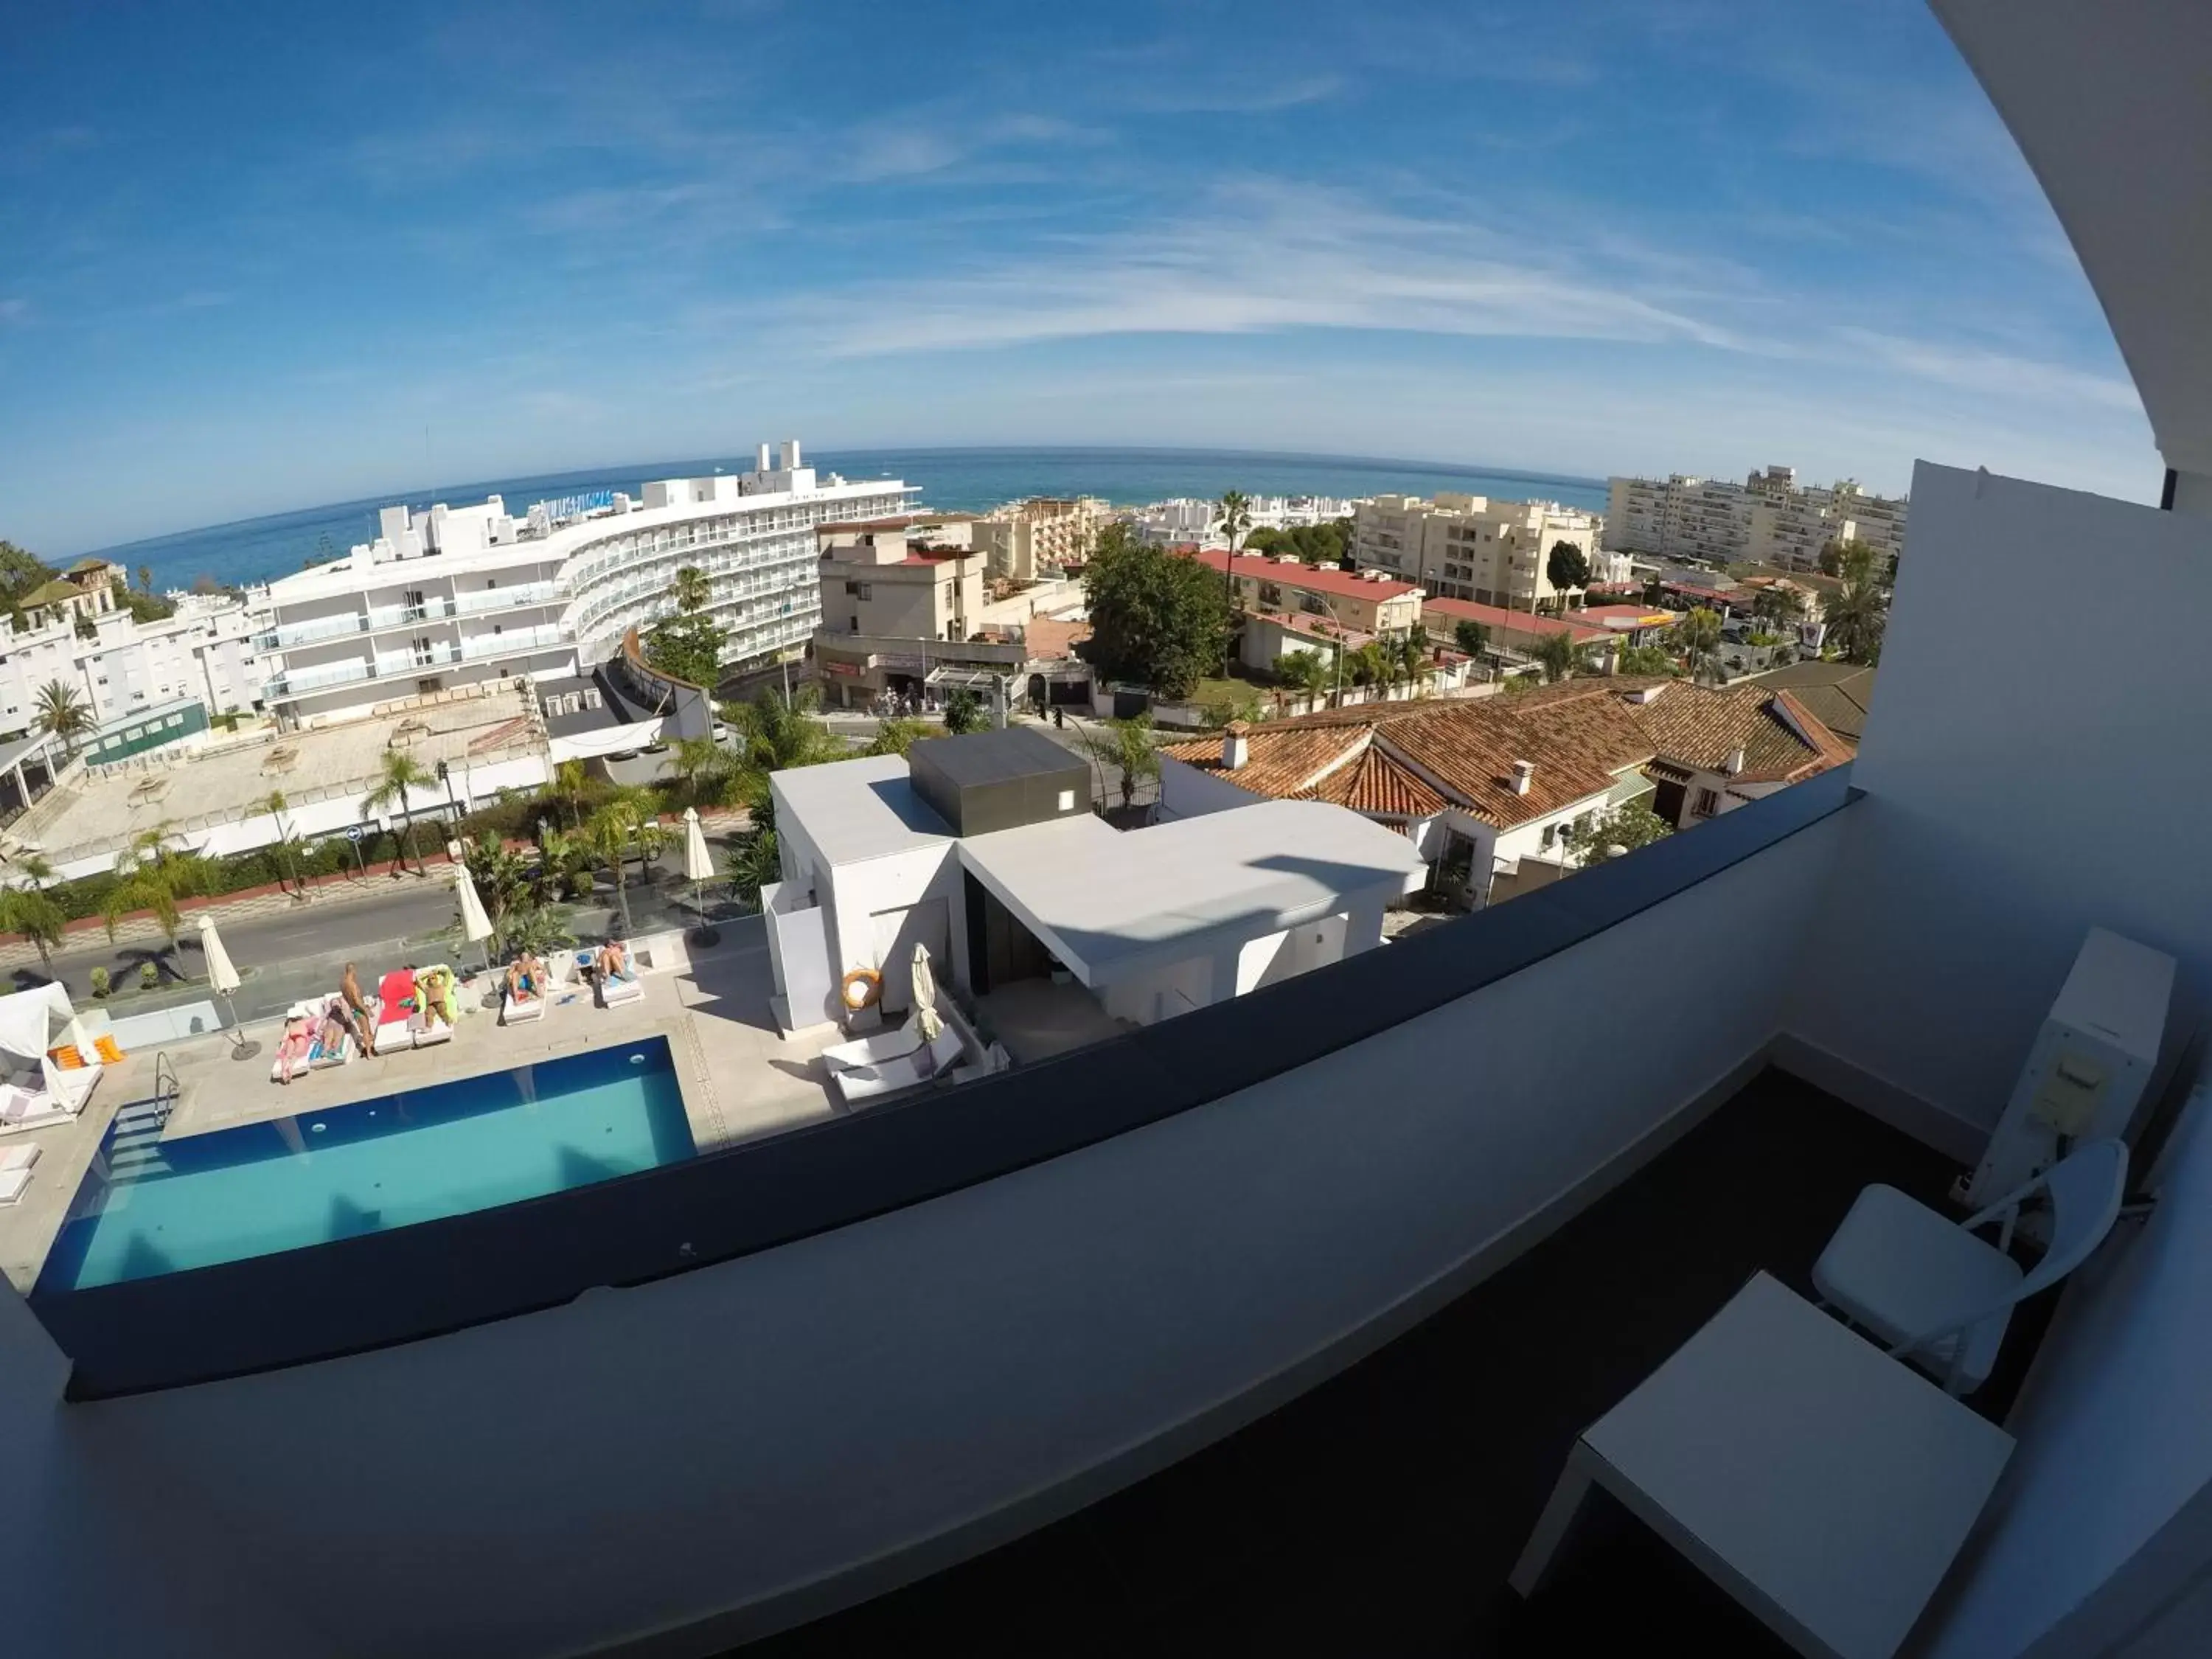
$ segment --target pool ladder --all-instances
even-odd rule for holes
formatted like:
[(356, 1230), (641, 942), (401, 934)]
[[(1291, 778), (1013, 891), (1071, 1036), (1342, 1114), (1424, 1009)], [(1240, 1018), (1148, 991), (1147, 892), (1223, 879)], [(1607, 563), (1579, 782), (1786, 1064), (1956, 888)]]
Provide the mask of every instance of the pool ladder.
[(157, 1051), (155, 1069), (155, 1092), (151, 1108), (152, 1115), (157, 1123), (165, 1127), (179, 1098), (179, 1083), (172, 1060), (167, 1050)]

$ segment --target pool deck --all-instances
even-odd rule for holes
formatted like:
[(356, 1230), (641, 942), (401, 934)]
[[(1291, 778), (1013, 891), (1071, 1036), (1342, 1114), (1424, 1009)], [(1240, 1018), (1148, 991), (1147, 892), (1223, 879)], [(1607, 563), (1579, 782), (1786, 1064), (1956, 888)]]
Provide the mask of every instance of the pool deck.
[[(758, 929), (737, 924), (711, 951), (688, 951), (673, 937), (637, 942), (659, 964), (641, 975), (645, 996), (612, 1009), (596, 1006), (587, 988), (557, 994), (542, 1018), (507, 1027), (465, 987), (461, 1021), (452, 1041), (422, 1049), (389, 1052), (276, 1084), (268, 1077), (279, 1026), (273, 1022), (246, 1029), (260, 1049), (251, 1060), (235, 1060), (229, 1033), (163, 1045), (176, 1071), (179, 1093), (163, 1139), (305, 1114), (659, 1035), (667, 1038), (695, 1143), (702, 1152), (837, 1115), (817, 1056), (839, 1034), (830, 1026), (783, 1038), (769, 1013), (770, 967)], [(155, 1050), (142, 1050), (106, 1068), (96, 1093), (77, 1120), (0, 1139), (0, 1149), (29, 1140), (41, 1148), (30, 1187), (15, 1204), (0, 1207), (0, 1269), (20, 1291), (31, 1288), (117, 1109), (153, 1097)]]

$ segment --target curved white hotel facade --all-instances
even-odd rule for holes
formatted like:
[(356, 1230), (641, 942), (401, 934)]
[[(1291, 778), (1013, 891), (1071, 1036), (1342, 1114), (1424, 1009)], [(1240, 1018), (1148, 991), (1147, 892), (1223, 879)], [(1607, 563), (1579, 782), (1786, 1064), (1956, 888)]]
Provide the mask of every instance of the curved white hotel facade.
[(379, 538), (338, 561), (274, 582), (254, 598), (267, 619), (255, 643), (270, 664), (264, 704), (292, 723), (309, 725), (362, 714), (381, 703), (493, 679), (558, 679), (585, 672), (618, 651), (624, 633), (671, 613), (675, 572), (692, 564), (710, 576), (712, 612), (729, 632), (723, 659), (732, 668), (769, 660), (809, 639), (819, 616), (815, 526), (838, 520), (875, 517), (901, 510), (911, 491), (896, 479), (854, 483), (804, 466), (794, 439), (773, 467), (764, 443), (751, 472), (646, 483), (636, 497), (616, 491), (536, 506), (518, 520), (495, 495), (477, 507), (383, 508)]

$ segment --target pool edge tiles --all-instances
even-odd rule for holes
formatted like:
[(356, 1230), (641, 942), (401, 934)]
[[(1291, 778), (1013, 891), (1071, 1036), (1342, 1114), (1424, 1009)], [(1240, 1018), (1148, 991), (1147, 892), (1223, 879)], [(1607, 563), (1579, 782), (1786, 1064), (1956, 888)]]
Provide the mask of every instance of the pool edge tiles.
[(556, 1195), (689, 1160), (699, 1153), (672, 1042), (657, 1034), (334, 1106), (167, 1139), (142, 1119), (111, 1122), (33, 1285), (31, 1301), (47, 1304), (82, 1291), (289, 1251)]

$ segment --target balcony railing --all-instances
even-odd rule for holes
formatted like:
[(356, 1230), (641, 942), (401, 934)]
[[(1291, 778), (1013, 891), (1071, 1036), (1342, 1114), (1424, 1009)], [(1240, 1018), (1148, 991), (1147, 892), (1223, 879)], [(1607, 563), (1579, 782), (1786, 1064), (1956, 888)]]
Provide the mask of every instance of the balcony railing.
[(430, 596), (419, 604), (372, 608), (368, 614), (369, 629), (373, 631), (416, 625), (427, 622), (446, 620), (454, 614), (451, 603), (442, 596)]
[(255, 635), (253, 644), (258, 650), (276, 650), (329, 640), (351, 637), (367, 629), (367, 620), (356, 612), (340, 616), (325, 617), (264, 631)]
[(471, 660), (490, 657), (507, 656), (565, 645), (572, 639), (568, 631), (556, 623), (534, 629), (473, 636), (463, 641), (460, 655)]
[(477, 615), (497, 611), (563, 602), (568, 595), (558, 581), (546, 581), (521, 586), (465, 592), (456, 595), (453, 605), (456, 615)]
[(304, 693), (372, 678), (376, 671), (368, 662), (353, 661), (299, 671), (277, 677), (268, 683), (264, 696), (271, 700), (295, 697)]
[(461, 653), (451, 642), (440, 642), (430, 647), (380, 655), (376, 660), (375, 668), (377, 675), (404, 674), (414, 670), (453, 663), (461, 659)]

